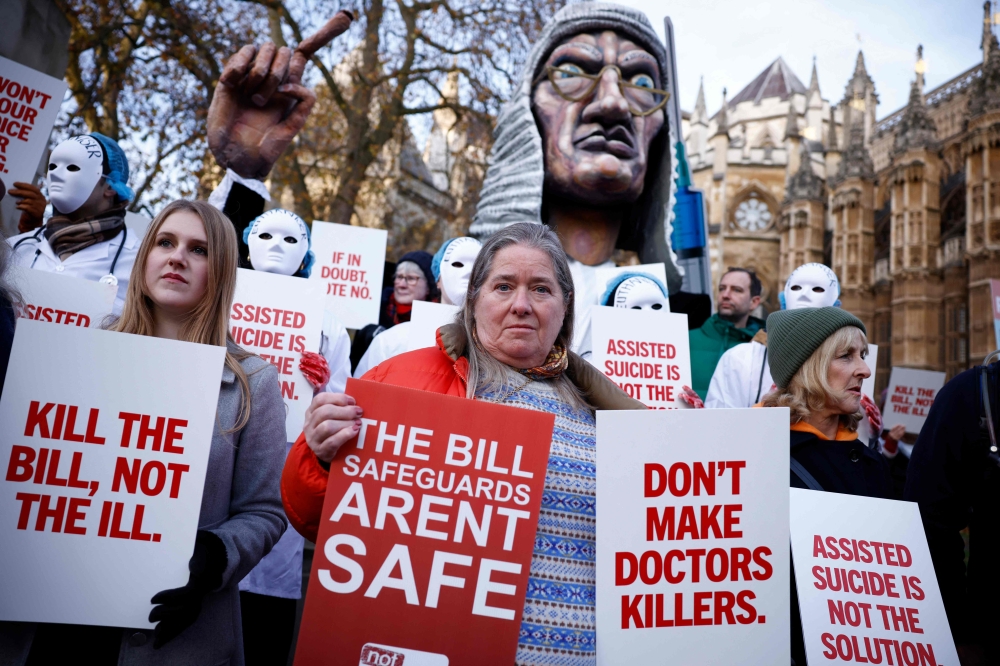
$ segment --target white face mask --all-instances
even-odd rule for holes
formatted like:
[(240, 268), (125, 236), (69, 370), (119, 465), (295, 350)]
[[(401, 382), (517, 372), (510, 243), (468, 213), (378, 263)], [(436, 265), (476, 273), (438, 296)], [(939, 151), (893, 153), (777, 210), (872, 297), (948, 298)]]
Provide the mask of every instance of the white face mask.
[(81, 135), (63, 141), (51, 152), (47, 176), (47, 184), (48, 194), (54, 209), (61, 214), (70, 214), (78, 210), (90, 197), (103, 175), (103, 150), (97, 140), (88, 135)]
[(632, 309), (640, 309), (669, 312), (669, 303), (658, 285), (651, 280), (643, 277), (633, 276), (623, 281), (615, 290), (613, 306), (617, 308)]
[(250, 261), (254, 269), (258, 271), (287, 275), (293, 275), (300, 269), (309, 247), (306, 225), (297, 215), (286, 210), (274, 209), (261, 215), (254, 223), (248, 238)]
[(446, 249), (440, 267), (440, 278), (442, 290), (450, 302), (455, 305), (462, 306), (467, 293), (469, 280), (474, 262), (482, 246), (479, 241), (468, 237), (461, 237), (452, 241)]
[(826, 307), (835, 305), (839, 297), (839, 282), (834, 272), (827, 266), (816, 263), (809, 263), (799, 267), (789, 276), (784, 289), (785, 308), (789, 310), (808, 307)]

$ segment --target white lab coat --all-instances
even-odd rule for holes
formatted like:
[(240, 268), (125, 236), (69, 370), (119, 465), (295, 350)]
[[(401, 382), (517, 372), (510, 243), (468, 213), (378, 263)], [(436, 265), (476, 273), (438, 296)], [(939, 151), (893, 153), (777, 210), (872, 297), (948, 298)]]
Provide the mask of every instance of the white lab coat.
[(140, 238), (133, 232), (121, 233), (111, 240), (97, 243), (78, 251), (63, 261), (55, 254), (41, 230), (36, 230), (31, 232), (10, 237), (7, 241), (11, 247), (18, 246), (14, 253), (14, 261), (16, 265), (93, 281), (97, 281), (109, 274), (116, 253), (121, 245), (124, 236), (124, 246), (115, 266), (114, 274), (118, 281), (118, 288), (112, 312), (115, 316), (121, 314), (133, 265), (137, 254)]
[(409, 331), (413, 322), (402, 322), (377, 334), (356, 367), (354, 373), (354, 378), (361, 378), (367, 371), (388, 359), (405, 352), (409, 351)]
[(748, 408), (759, 402), (768, 393), (772, 390), (773, 382), (767, 360), (767, 349), (765, 345), (754, 341), (733, 346), (722, 355), (713, 374), (705, 401), (705, 408)]

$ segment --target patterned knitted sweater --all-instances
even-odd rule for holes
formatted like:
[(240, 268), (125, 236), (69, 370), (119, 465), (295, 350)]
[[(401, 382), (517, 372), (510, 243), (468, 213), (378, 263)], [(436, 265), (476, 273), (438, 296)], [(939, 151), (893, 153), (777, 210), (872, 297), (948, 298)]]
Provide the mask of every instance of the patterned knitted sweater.
[[(594, 666), (596, 662), (595, 614), (596, 462), (595, 420), (593, 411), (572, 406), (560, 397), (550, 381), (536, 379), (503, 400), (506, 405), (554, 414), (555, 422), (516, 658), (516, 666)], [(520, 386), (526, 378), (511, 373), (510, 386)], [(477, 398), (493, 402), (502, 394), (482, 393)]]

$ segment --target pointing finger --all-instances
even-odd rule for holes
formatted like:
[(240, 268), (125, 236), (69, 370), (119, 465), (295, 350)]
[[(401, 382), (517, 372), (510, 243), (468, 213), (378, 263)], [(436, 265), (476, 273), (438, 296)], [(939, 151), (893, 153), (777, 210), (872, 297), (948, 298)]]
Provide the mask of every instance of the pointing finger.
[(336, 37), (346, 31), (354, 19), (353, 13), (342, 9), (314, 34), (308, 37), (299, 44), (292, 57), (289, 72), (288, 82), (295, 84), (300, 82), (307, 61), (321, 48), (325, 46)]
[(336, 37), (347, 30), (354, 18), (353, 14), (346, 10), (341, 10), (322, 27), (315, 33), (300, 43), (296, 50), (302, 52), (306, 58), (310, 58), (321, 48), (325, 46)]

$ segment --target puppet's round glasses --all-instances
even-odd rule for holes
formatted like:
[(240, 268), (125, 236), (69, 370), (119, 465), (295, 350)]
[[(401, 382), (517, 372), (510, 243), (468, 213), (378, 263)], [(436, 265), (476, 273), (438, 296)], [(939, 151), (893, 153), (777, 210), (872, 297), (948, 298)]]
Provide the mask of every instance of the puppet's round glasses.
[(653, 88), (651, 77), (644, 74), (632, 78), (640, 83), (625, 81), (619, 68), (615, 65), (606, 65), (596, 74), (586, 74), (575, 66), (547, 67), (536, 83), (546, 76), (557, 93), (566, 100), (576, 102), (581, 101), (593, 94), (604, 73), (610, 70), (617, 73), (619, 90), (626, 101), (632, 114), (638, 116), (647, 116), (658, 111), (664, 107), (670, 96), (670, 92)]

